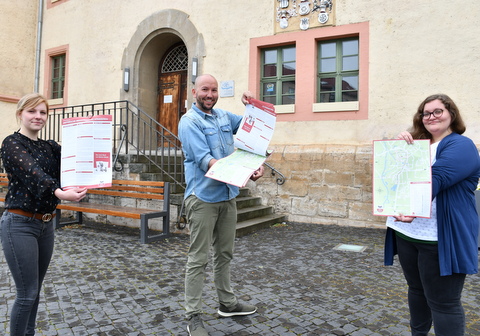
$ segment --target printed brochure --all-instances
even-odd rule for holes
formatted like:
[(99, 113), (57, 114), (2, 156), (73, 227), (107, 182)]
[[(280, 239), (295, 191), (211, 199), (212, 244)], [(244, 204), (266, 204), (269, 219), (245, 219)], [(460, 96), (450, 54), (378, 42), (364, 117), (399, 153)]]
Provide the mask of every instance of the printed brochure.
[(61, 160), (61, 186), (66, 189), (76, 187), (98, 188), (111, 186), (112, 180), (112, 115), (98, 115), (100, 116), (66, 118), (62, 120), (62, 137)]
[(276, 120), (276, 115), (273, 104), (254, 99), (251, 99), (246, 106), (244, 115), (234, 140), (236, 150), (230, 155), (217, 161), (208, 171), (204, 176), (240, 187), (244, 187), (254, 172), (261, 167), (269, 154), (267, 150), (274, 131)]

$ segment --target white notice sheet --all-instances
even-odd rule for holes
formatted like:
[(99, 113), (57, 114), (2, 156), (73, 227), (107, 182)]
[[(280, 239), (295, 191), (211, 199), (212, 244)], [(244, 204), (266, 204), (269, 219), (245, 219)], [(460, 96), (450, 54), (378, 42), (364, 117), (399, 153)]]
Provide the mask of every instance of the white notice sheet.
[(91, 188), (107, 187), (111, 186), (112, 178), (112, 115), (98, 115), (100, 116), (84, 117), (66, 118), (62, 120), (62, 140), (61, 163), (61, 184), (62, 188), (84, 187)]
[(261, 101), (252, 98), (247, 105), (240, 125), (237, 131), (234, 143), (237, 148), (233, 153), (228, 156), (217, 161), (208, 171), (204, 176), (230, 184), (241, 187), (245, 186), (251, 176), (265, 161), (268, 155), (267, 150), (274, 131), (276, 120), (276, 115), (273, 104)]

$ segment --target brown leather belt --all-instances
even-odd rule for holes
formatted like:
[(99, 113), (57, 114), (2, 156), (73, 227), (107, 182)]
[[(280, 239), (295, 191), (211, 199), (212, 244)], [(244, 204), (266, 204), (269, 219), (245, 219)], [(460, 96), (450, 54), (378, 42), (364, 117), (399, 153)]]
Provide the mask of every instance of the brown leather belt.
[(9, 212), (24, 216), (31, 218), (34, 218), (38, 220), (42, 220), (44, 222), (48, 222), (52, 220), (55, 216), (57, 214), (47, 213), (43, 214), (37, 213), (33, 213), (29, 212), (19, 209), (7, 209), (8, 211)]

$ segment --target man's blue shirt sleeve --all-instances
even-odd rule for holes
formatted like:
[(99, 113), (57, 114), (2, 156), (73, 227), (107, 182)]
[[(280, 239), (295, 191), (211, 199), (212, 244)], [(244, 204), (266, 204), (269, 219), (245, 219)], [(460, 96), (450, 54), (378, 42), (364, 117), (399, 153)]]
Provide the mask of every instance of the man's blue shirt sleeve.
[[(179, 135), (184, 151), (186, 157), (191, 161), (195, 162), (199, 168), (206, 172), (208, 169), (208, 165), (210, 161), (215, 158), (211, 154), (211, 152), (202, 129), (195, 123), (195, 121), (188, 117), (186, 117), (181, 119), (179, 127)], [(183, 140), (188, 139), (188, 142)]]

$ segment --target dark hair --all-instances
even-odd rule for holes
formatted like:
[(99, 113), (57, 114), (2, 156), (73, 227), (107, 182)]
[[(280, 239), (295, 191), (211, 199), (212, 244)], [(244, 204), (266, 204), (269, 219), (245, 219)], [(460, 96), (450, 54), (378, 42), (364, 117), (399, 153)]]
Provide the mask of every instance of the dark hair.
[(422, 114), (424, 110), (425, 105), (430, 102), (436, 100), (440, 100), (444, 105), (448, 112), (450, 113), (451, 119), (450, 129), (455, 133), (462, 134), (465, 132), (466, 128), (457, 106), (452, 99), (448, 96), (444, 94), (435, 94), (427, 97), (419, 106), (413, 118), (413, 124), (410, 130), (411, 135), (415, 139), (432, 139), (432, 135), (428, 132), (423, 123), (423, 118)]

